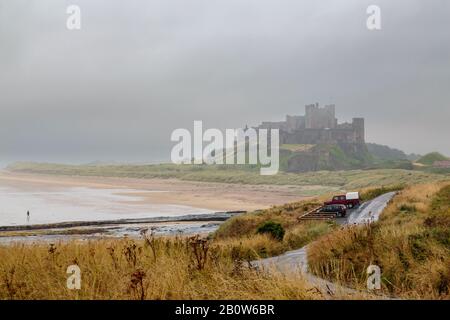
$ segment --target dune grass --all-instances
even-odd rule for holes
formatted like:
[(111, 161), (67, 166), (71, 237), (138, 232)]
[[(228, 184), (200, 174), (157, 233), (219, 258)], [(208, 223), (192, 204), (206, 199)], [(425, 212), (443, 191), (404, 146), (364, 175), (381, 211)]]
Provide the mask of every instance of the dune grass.
[(235, 241), (242, 241), (242, 239), (258, 237), (258, 228), (268, 222), (280, 223), (285, 231), (285, 235), (281, 241), (273, 239), (263, 247), (257, 247), (253, 248), (253, 254), (247, 257), (253, 260), (260, 258), (264, 258), (280, 254), (286, 251), (300, 248), (323, 235), (337, 229), (336, 223), (332, 221), (305, 221), (299, 222), (298, 217), (307, 212), (321, 205), (320, 199), (302, 201), (274, 207), (269, 209), (248, 213), (233, 217), (223, 223), (213, 235), (216, 240), (226, 240), (235, 239)]
[[(147, 233), (144, 240), (114, 239), (59, 242), (51, 245), (43, 243), (29, 244), (16, 244), (0, 246), (0, 299), (320, 299), (324, 298), (320, 292), (295, 272), (283, 275), (274, 270), (269, 273), (256, 270), (250, 265), (250, 261), (280, 254), (288, 250), (299, 248), (335, 228), (335, 223), (317, 222), (297, 222), (297, 216), (321, 203), (303, 201), (245, 215), (228, 220), (214, 235), (204, 239), (197, 237), (186, 238), (178, 237), (167, 238), (157, 237)], [(270, 219), (281, 222), (286, 231), (284, 238), (280, 241), (267, 234), (257, 234), (259, 224)], [(82, 288), (78, 291), (68, 290), (66, 286), (67, 267), (73, 264), (79, 265), (82, 273)]]
[(334, 189), (349, 190), (378, 186), (400, 184), (409, 184), (449, 179), (448, 175), (444, 175), (418, 171), (394, 169), (358, 170), (334, 171), (325, 171), (298, 173), (289, 173), (283, 172), (270, 176), (261, 176), (258, 166), (244, 165), (181, 165), (169, 164), (147, 165), (71, 165), (36, 163), (17, 163), (8, 167), (9, 171), (38, 174), (52, 174), (57, 175), (80, 176), (120, 177), (149, 179), (154, 178), (173, 178), (182, 180), (225, 183), (263, 185), (293, 185), (316, 186), (326, 186)]
[[(297, 218), (304, 213), (320, 205), (328, 195), (324, 195), (315, 199), (283, 205), (234, 217), (222, 224), (218, 231), (205, 240), (198, 237), (184, 238), (159, 238), (147, 233), (144, 240), (116, 239), (59, 242), (51, 245), (45, 243), (0, 245), (0, 299), (324, 299), (321, 292), (296, 273), (282, 275), (276, 271), (262, 272), (251, 267), (249, 261), (272, 256), (309, 244), (309, 258), (311, 270), (320, 276), (363, 289), (367, 278), (366, 269), (369, 264), (378, 264), (383, 270), (383, 292), (414, 298), (449, 298), (450, 268), (449, 250), (450, 182), (435, 182), (413, 186), (406, 186), (387, 207), (379, 222), (369, 226), (342, 229), (333, 222), (305, 221), (299, 222)], [(402, 189), (404, 181), (395, 181), (396, 185), (389, 185), (386, 173), (379, 174), (380, 187), (371, 187), (359, 190), (367, 200), (387, 191)], [(68, 290), (66, 284), (68, 265), (78, 264), (82, 273), (82, 290)], [(257, 234), (258, 227), (269, 221), (281, 224), (286, 233), (281, 241), (266, 234)], [(364, 173), (353, 173), (359, 178), (351, 180), (357, 185), (361, 185)], [(337, 299), (349, 297), (337, 295)]]
[[(270, 240), (262, 235), (247, 242), (228, 241), (211, 243), (199, 238), (174, 238), (170, 239), (149, 237), (145, 240), (109, 240), (82, 242), (72, 241), (67, 243), (0, 246), (0, 299), (195, 299), (318, 299), (322, 296), (298, 274), (293, 274), (288, 277), (275, 272), (261, 273), (245, 265), (241, 257), (242, 252), (258, 243)], [(69, 290), (66, 285), (69, 276), (66, 272), (69, 265), (77, 265), (81, 270), (81, 290)]]
[(382, 290), (386, 293), (409, 298), (450, 299), (450, 182), (423, 184), (408, 187), (399, 193), (391, 202), (382, 214), (379, 222), (369, 225), (346, 228), (328, 234), (310, 245), (308, 255), (311, 271), (318, 275), (334, 281), (338, 281), (352, 286), (364, 288), (367, 277), (366, 271), (368, 266), (374, 264), (380, 266), (382, 273)]
[(386, 193), (403, 190), (406, 186), (405, 184), (395, 184), (393, 185), (383, 186), (379, 187), (367, 188), (363, 189), (360, 193), (360, 198), (362, 202), (371, 200)]

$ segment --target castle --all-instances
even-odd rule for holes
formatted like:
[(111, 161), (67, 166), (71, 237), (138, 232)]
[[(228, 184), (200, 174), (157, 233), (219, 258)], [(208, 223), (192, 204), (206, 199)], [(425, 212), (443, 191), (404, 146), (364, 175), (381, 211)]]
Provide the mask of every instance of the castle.
[(280, 135), (280, 144), (316, 144), (365, 145), (365, 139), (364, 118), (353, 118), (352, 123), (341, 123), (339, 124), (335, 116), (335, 105), (328, 105), (321, 107), (317, 104), (305, 105), (305, 116), (299, 116), (295, 115), (293, 116), (287, 115), (285, 121), (275, 122), (263, 122), (257, 129), (279, 129)]

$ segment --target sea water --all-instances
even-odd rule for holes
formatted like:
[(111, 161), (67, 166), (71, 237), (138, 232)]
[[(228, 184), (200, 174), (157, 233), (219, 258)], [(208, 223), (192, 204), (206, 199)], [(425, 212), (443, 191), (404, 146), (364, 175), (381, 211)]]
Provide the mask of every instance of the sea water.
[[(59, 190), (37, 191), (24, 190), (1, 186), (0, 191), (0, 226), (7, 226), (33, 224), (42, 224), (77, 221), (95, 221), (129, 219), (139, 219), (157, 217), (170, 217), (195, 214), (209, 214), (213, 211), (204, 209), (178, 205), (166, 204), (154, 204), (142, 201), (144, 193), (157, 191), (143, 191), (127, 189), (103, 189), (79, 187), (67, 188)], [(30, 211), (30, 219), (27, 218), (27, 211)]]

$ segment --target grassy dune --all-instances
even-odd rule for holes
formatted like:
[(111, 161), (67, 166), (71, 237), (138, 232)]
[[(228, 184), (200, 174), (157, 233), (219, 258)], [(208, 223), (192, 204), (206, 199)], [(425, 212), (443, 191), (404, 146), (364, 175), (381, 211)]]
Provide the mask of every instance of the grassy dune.
[[(319, 299), (324, 297), (297, 273), (282, 275), (274, 271), (269, 274), (260, 272), (251, 268), (248, 262), (255, 259), (281, 254), (287, 250), (298, 248), (335, 229), (335, 223), (313, 222), (299, 223), (296, 217), (319, 203), (303, 201), (245, 215), (227, 221), (210, 239), (190, 238), (158, 238), (148, 234), (144, 240), (121, 240), (71, 241), (52, 245), (44, 244), (19, 244), (0, 246), (0, 299)], [(257, 234), (256, 229), (262, 222), (271, 220), (280, 222), (286, 229), (284, 239), (280, 241), (267, 234)], [(78, 292), (66, 289), (67, 267), (73, 264), (79, 265), (82, 273), (82, 288)], [(347, 298), (342, 295), (335, 298)]]
[[(59, 243), (55, 245), (17, 245), (0, 247), (0, 299), (316, 299), (322, 297), (298, 275), (287, 277), (275, 273), (263, 274), (244, 266), (239, 256), (239, 248), (235, 244), (226, 242), (210, 244), (196, 238), (184, 239), (149, 238), (145, 241), (135, 241), (127, 240)], [(68, 290), (66, 284), (68, 275), (66, 272), (68, 265), (77, 264), (81, 270), (81, 290)]]
[(429, 165), (430, 166), (434, 164), (434, 162), (439, 161), (444, 161), (449, 160), (449, 158), (437, 152), (433, 152), (425, 155), (418, 159), (417, 162), (418, 163), (425, 165)]
[(367, 267), (372, 264), (378, 265), (382, 272), (382, 288), (384, 292), (411, 298), (450, 299), (450, 182), (443, 183), (423, 184), (409, 187), (400, 192), (386, 208), (379, 222), (371, 225), (343, 229), (329, 234), (311, 244), (308, 254), (311, 270), (318, 275), (358, 287), (364, 287), (367, 276), (366, 271)]
[[(320, 204), (323, 199), (293, 203), (232, 218), (222, 225), (216, 233), (207, 239), (192, 238), (158, 238), (147, 233), (143, 240), (120, 239), (116, 240), (73, 241), (51, 244), (17, 244), (0, 246), (0, 299), (324, 299), (323, 295), (297, 273), (283, 275), (274, 271), (267, 273), (254, 270), (248, 262), (255, 259), (272, 256), (310, 244), (311, 248), (310, 263), (319, 275), (361, 287), (366, 278), (364, 267), (371, 263), (377, 263), (382, 267), (385, 290), (410, 297), (444, 298), (448, 296), (448, 243), (449, 186), (442, 190), (443, 183), (425, 187), (407, 188), (390, 204), (381, 221), (372, 227), (341, 230), (335, 223), (323, 222), (298, 222), (298, 216)], [(287, 232), (282, 240), (277, 240), (270, 235), (257, 233), (258, 226), (267, 221), (279, 222)], [(82, 283), (81, 290), (70, 290), (66, 288), (67, 266), (77, 264), (81, 268)], [(364, 190), (368, 197), (378, 195), (379, 189)], [(339, 299), (356, 299), (339, 293), (333, 297)], [(434, 214), (429, 215), (430, 207)]]
[(219, 240), (226, 239), (241, 239), (254, 237), (259, 226), (266, 222), (272, 222), (281, 224), (286, 231), (286, 233), (282, 241), (278, 241), (271, 239), (273, 244), (260, 248), (253, 248), (254, 254), (248, 257), (251, 259), (272, 256), (279, 254), (286, 251), (300, 248), (321, 236), (336, 229), (337, 225), (333, 222), (314, 221), (304, 222), (300, 222), (296, 219), (303, 214), (319, 206), (323, 202), (318, 199), (315, 200), (292, 203), (281, 206), (274, 207), (270, 209), (249, 213), (231, 218), (222, 224), (214, 234), (214, 238)]
[[(360, 189), (363, 199), (370, 199), (384, 192), (405, 188), (388, 206), (379, 222), (369, 226), (342, 229), (333, 222), (298, 222), (297, 217), (320, 205), (327, 195), (311, 200), (287, 204), (234, 217), (222, 224), (218, 231), (207, 239), (191, 238), (156, 238), (148, 234), (144, 240), (118, 240), (74, 241), (52, 244), (20, 244), (0, 246), (0, 299), (320, 299), (324, 297), (298, 274), (282, 275), (276, 272), (262, 273), (250, 267), (248, 261), (275, 255), (310, 244), (309, 257), (311, 270), (321, 276), (363, 289), (367, 278), (366, 269), (369, 264), (378, 264), (382, 270), (384, 292), (412, 298), (449, 298), (450, 267), (450, 183), (440, 181), (446, 176), (399, 170), (384, 170), (333, 172), (319, 172), (308, 174), (282, 174), (272, 177), (263, 177), (250, 169), (234, 170), (215, 167), (180, 167), (172, 165), (150, 166), (93, 166), (66, 166), (23, 164), (10, 169), (25, 172), (74, 175), (113, 176), (148, 178), (155, 172), (168, 174), (171, 178), (221, 180), (222, 175), (240, 183), (247, 183), (312, 184), (334, 185), (344, 189)], [(66, 288), (66, 268), (73, 264), (79, 265), (82, 273), (82, 288), (77, 292)], [(278, 240), (267, 234), (257, 234), (258, 227), (270, 221), (279, 224), (286, 230), (283, 239)], [(424, 181), (435, 181), (427, 184), (407, 185)], [(349, 298), (338, 295), (334, 298)]]
[(182, 180), (226, 183), (249, 184), (296, 185), (317, 185), (334, 187), (348, 190), (352, 189), (395, 184), (409, 184), (448, 179), (449, 176), (418, 171), (393, 169), (359, 170), (335, 171), (325, 171), (301, 173), (290, 173), (280, 172), (276, 175), (270, 176), (261, 176), (257, 166), (215, 165), (179, 165), (171, 164), (149, 165), (71, 165), (24, 163), (17, 163), (8, 167), (9, 171), (42, 174), (50, 174), (76, 176), (128, 177), (129, 178), (174, 178)]

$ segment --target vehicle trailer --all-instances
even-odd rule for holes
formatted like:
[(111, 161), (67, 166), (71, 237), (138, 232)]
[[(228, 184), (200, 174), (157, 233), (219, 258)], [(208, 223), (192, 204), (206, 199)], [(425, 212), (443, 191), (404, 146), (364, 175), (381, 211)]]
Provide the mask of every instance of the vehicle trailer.
[(360, 205), (360, 201), (359, 192), (349, 192), (344, 195), (337, 195), (333, 197), (331, 201), (328, 201), (323, 204), (326, 205), (332, 205), (339, 204), (344, 205), (348, 208), (351, 208), (356, 207)]

